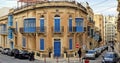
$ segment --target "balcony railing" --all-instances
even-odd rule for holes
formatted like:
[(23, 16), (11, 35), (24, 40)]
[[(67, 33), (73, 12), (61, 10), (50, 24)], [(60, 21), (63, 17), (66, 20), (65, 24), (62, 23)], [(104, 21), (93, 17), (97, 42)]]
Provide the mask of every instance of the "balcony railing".
[(36, 33), (36, 27), (28, 27), (26, 28), (22, 27), (18, 30), (20, 30), (20, 33)]
[(36, 27), (36, 32), (39, 33), (45, 33), (46, 31), (46, 27), (45, 26), (43, 27)]
[(55, 28), (55, 26), (52, 27), (52, 32), (55, 33), (63, 33), (64, 31), (64, 27), (62, 26), (59, 27), (61, 28)]
[(16, 34), (18, 33), (17, 29), (15, 28), (11, 28), (13, 29), (13, 33)]
[(3, 35), (7, 35), (7, 31), (0, 31), (0, 34)]
[(76, 29), (76, 27), (74, 26), (70, 27), (68, 27), (68, 33), (75, 33)]

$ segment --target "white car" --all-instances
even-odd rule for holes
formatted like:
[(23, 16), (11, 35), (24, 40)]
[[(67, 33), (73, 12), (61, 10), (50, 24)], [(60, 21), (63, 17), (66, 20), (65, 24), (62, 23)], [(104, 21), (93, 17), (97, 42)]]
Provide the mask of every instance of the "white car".
[(95, 59), (96, 57), (96, 51), (94, 50), (87, 50), (89, 51), (85, 54), (85, 58), (88, 59)]

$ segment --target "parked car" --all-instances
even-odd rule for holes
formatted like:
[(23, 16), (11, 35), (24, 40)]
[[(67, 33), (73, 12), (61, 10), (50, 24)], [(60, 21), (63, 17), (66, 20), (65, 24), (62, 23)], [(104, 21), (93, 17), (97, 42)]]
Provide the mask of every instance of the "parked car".
[(15, 58), (19, 58), (19, 50), (17, 48), (16, 51), (15, 49), (13, 53)]
[(102, 63), (117, 63), (118, 62), (120, 58), (118, 56), (115, 52), (108, 52), (103, 56), (103, 60)]
[(8, 52), (9, 57), (10, 56), (14, 56), (16, 54), (14, 53), (20, 50), (16, 49), (13, 49), (9, 51)]
[(29, 52), (26, 50), (20, 50), (19, 53), (19, 57), (17, 58), (22, 59), (28, 59), (29, 57)]
[(0, 53), (4, 54), (8, 54), (8, 50), (9, 52), (10, 48), (4, 48), (2, 52)]
[(87, 50), (89, 51), (85, 54), (85, 58), (88, 59), (95, 59), (96, 57), (96, 51), (94, 50)]
[(0, 53), (1, 51), (2, 53), (3, 49), (0, 45)]

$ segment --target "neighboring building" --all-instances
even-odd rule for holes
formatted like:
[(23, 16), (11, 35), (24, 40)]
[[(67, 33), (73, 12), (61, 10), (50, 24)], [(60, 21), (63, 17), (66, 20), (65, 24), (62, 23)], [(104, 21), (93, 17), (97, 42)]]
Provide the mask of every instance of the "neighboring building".
[(94, 15), (92, 8), (90, 7), (88, 3), (85, 4), (87, 5), (83, 5), (87, 7), (86, 8), (88, 13), (87, 18), (87, 28), (86, 26), (87, 30), (86, 28), (87, 32), (86, 35), (88, 36), (86, 38), (88, 39), (86, 41), (87, 49), (91, 49), (95, 48), (95, 44), (93, 38), (94, 40), (93, 36), (94, 38), (94, 33), (95, 29), (94, 31), (94, 25), (95, 23), (93, 19)]
[(8, 43), (7, 34), (8, 33), (7, 30), (7, 22), (8, 16), (7, 15), (5, 16), (0, 17), (0, 46), (5, 47), (3, 48), (8, 47), (9, 47)]
[(101, 46), (105, 45), (104, 38), (104, 18), (102, 14), (95, 14), (94, 16), (95, 26), (97, 29), (98, 32), (99, 30), (100, 40), (99, 45)]
[(120, 45), (120, 0), (118, 0), (118, 5), (117, 10), (119, 14), (118, 14), (117, 27), (117, 38), (116, 49), (117, 49), (120, 55), (120, 47), (119, 49)]
[(7, 34), (7, 24), (8, 16), (7, 16), (9, 12), (9, 9), (11, 8), (5, 7), (1, 8), (0, 9), (0, 45), (3, 47), (8, 47), (8, 43)]
[(113, 44), (115, 41), (115, 39), (116, 35), (115, 37), (116, 31), (116, 25), (117, 17), (113, 16), (106, 16), (104, 17), (105, 23), (105, 42), (108, 43), (112, 42)]
[(14, 48), (23, 49), (30, 51), (35, 51), (35, 55), (38, 59), (40, 54), (40, 57), (47, 57), (49, 56), (49, 52), (52, 52), (52, 56), (56, 57), (54, 56), (62, 57), (64, 56), (64, 52), (67, 51), (68, 55), (71, 57), (73, 57), (75, 53), (78, 49), (78, 48), (82, 48), (85, 43), (86, 38), (86, 32), (84, 28), (85, 27), (87, 27), (87, 23), (86, 25), (87, 19), (87, 11), (85, 7), (84, 7), (79, 3), (77, 3), (73, 1), (70, 2), (66, 1), (59, 1), (53, 2), (55, 1), (51, 1), (47, 2), (44, 2), (32, 5), (31, 5), (24, 7), (15, 9), (11, 9), (9, 14), (8, 17), (8, 32), (9, 32), (8, 36), (10, 48)]

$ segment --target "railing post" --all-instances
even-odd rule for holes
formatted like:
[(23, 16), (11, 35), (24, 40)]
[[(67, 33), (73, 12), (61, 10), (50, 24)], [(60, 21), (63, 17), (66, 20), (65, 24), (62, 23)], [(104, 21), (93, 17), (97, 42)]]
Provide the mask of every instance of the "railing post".
[(58, 57), (55, 59), (57, 59), (57, 63), (58, 63)]
[(45, 56), (44, 61), (46, 63), (46, 58)]
[(70, 60), (68, 55), (68, 63), (70, 63)]

